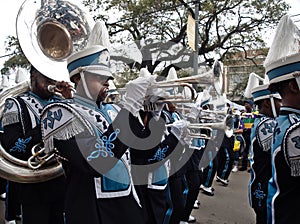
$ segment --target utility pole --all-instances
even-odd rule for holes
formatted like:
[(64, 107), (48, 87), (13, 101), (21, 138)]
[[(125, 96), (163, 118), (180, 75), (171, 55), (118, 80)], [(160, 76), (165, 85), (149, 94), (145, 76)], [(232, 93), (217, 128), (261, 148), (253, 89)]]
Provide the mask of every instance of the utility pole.
[(199, 0), (195, 0), (195, 48), (194, 55), (193, 59), (194, 75), (198, 75), (198, 59), (199, 43)]

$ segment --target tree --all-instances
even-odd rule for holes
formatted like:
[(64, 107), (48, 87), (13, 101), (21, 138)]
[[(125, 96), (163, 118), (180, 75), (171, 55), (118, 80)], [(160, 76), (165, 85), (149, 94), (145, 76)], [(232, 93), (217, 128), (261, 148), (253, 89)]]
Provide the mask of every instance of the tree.
[[(138, 62), (128, 61), (128, 58), (124, 58), (118, 57), (118, 60), (122, 60), (130, 66), (143, 67), (147, 67), (150, 72), (154, 72), (158, 67), (165, 67), (161, 74), (166, 75), (169, 68), (173, 66), (178, 69), (192, 66), (193, 60), (192, 53), (187, 44), (186, 30), (187, 14), (194, 16), (194, 11), (195, 1), (177, 0), (97, 0), (86, 0), (82, 2), (88, 6), (95, 19), (101, 18), (105, 21), (109, 29), (112, 42), (119, 42), (124, 43), (128, 41), (135, 41), (143, 56), (142, 61)], [(265, 48), (266, 44), (263, 39), (263, 34), (269, 29), (276, 26), (282, 15), (285, 14), (289, 6), (282, 0), (268, 0), (264, 1), (258, 0), (221, 0), (217, 1), (205, 0), (198, 0), (200, 13), (199, 20), (199, 32), (200, 38), (198, 54), (202, 63), (211, 65), (216, 55), (222, 60), (227, 54), (237, 51), (244, 51), (247, 59), (253, 60), (247, 56), (246, 51), (253, 49)]]
[(8, 59), (10, 60), (5, 61), (4, 66), (5, 67), (1, 69), (1, 74), (5, 74), (8, 72), (9, 68), (22, 67), (27, 68), (29, 67), (29, 63), (22, 50), (20, 46), (17, 38), (13, 36), (8, 36), (6, 41), (5, 43), (6, 47), (5, 48), (6, 52), (14, 52), (10, 55), (13, 55)]
[[(187, 43), (186, 27), (187, 29), (187, 14), (194, 16), (195, 1), (179, 0), (83, 0), (95, 19), (102, 18), (106, 23), (113, 43), (127, 43), (130, 41), (134, 42), (142, 55), (141, 60), (138, 60), (118, 55), (112, 55), (112, 60), (121, 61), (126, 64), (129, 68), (136, 68), (147, 67), (150, 72), (154, 72), (159, 71), (160, 74), (166, 76), (169, 68), (173, 66), (177, 69), (192, 67), (193, 63), (193, 54)], [(263, 35), (266, 30), (276, 26), (280, 18), (288, 9), (288, 5), (282, 0), (268, 0), (264, 1), (258, 0), (221, 0), (217, 1), (205, 0), (197, 0), (199, 4), (200, 15), (199, 18), (199, 32), (200, 38), (198, 55), (200, 64), (211, 65), (216, 55), (219, 59), (223, 60), (228, 53), (232, 53), (236, 51), (244, 51), (247, 59), (253, 60), (247, 56), (246, 51), (253, 49), (264, 48), (265, 44), (263, 40)], [(16, 47), (15, 56), (8, 60), (6, 64), (7, 67), (13, 66), (18, 62), (25, 66), (27, 60), (22, 60), (22, 52), (20, 48), (16, 46), (17, 42), (16, 39), (11, 39), (10, 47)]]

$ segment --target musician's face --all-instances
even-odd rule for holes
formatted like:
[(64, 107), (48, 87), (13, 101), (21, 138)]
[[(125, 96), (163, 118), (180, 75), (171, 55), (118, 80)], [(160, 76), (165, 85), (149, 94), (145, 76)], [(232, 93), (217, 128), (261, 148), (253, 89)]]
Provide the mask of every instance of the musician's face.
[(43, 75), (39, 72), (35, 70), (31, 75), (31, 91), (43, 99), (48, 99), (53, 96), (53, 93), (49, 92), (48, 87), (49, 85), (53, 85), (57, 82), (51, 79), (50, 79)]
[(93, 99), (95, 99), (95, 102), (99, 103), (104, 101), (108, 93), (108, 89), (109, 85), (108, 82), (109, 78), (106, 76), (97, 75), (93, 74), (88, 74), (84, 77), (86, 77), (86, 81), (88, 86), (89, 91)]

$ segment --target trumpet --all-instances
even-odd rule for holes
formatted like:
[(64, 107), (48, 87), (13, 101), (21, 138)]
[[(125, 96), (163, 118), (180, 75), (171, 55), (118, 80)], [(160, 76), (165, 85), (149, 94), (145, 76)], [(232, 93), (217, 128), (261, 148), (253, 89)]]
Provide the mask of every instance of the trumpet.
[[(176, 79), (160, 81), (155, 83), (151, 88), (154, 89), (151, 92), (155, 94), (155, 89), (166, 89), (170, 95), (160, 97), (158, 94), (157, 98), (158, 100), (153, 103), (145, 103), (144, 107), (146, 111), (153, 111), (157, 107), (156, 105), (170, 102), (173, 103), (190, 103), (194, 102), (197, 98), (197, 91), (193, 88), (192, 84), (199, 84), (213, 86), (218, 95), (222, 95), (224, 93), (223, 82), (224, 78), (223, 77), (223, 68), (221, 62), (215, 60), (214, 64), (212, 69), (206, 73), (193, 76)], [(179, 94), (179, 88), (183, 88), (183, 90)]]
[(224, 80), (223, 67), (222, 63), (217, 60), (216, 60), (213, 65), (212, 69), (207, 72), (193, 76), (185, 77), (177, 79), (161, 81), (157, 84), (163, 86), (165, 85), (172, 84), (180, 83), (179, 84), (183, 83), (190, 84), (213, 85), (218, 95), (222, 95), (224, 92)]
[(190, 137), (195, 138), (199, 138), (211, 140), (215, 139), (214, 130), (225, 130), (226, 126), (225, 122), (217, 122), (215, 123), (192, 123), (188, 125), (189, 135)]
[[(187, 126), (188, 132), (188, 136), (192, 138), (198, 138), (212, 140), (217, 136), (214, 134), (214, 130), (224, 130), (225, 132), (226, 127), (226, 123), (227, 117), (226, 117), (220, 122), (202, 123), (189, 123)], [(172, 127), (173, 124), (167, 124), (166, 127)]]
[(48, 85), (48, 91), (55, 94), (56, 95), (60, 97), (67, 98), (73, 98), (73, 95), (76, 91), (72, 82), (66, 82), (62, 81), (60, 82), (56, 82), (56, 83), (52, 85)]

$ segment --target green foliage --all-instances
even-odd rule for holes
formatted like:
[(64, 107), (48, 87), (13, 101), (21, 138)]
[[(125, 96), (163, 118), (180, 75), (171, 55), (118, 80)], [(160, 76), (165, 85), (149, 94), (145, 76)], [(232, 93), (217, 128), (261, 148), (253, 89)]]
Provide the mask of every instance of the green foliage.
[(10, 54), (12, 55), (11, 56), (6, 62), (5, 60), (4, 66), (1, 70), (1, 74), (6, 74), (9, 70), (9, 68), (13, 68), (17, 66), (26, 68), (30, 65), (22, 50), (20, 46), (17, 38), (13, 36), (8, 36), (6, 41), (5, 44), (5, 48), (6, 52), (14, 52)]
[[(246, 0), (220, 0), (216, 1), (206, 0), (198, 0), (196, 1), (184, 0), (82, 0), (87, 7), (95, 19), (101, 18), (106, 22), (112, 42), (126, 43), (129, 41), (134, 41), (142, 52), (143, 60), (141, 63), (131, 61), (126, 58), (118, 57), (112, 59), (121, 61), (128, 66), (124, 71), (124, 77), (130, 76), (142, 67), (147, 67), (150, 72), (158, 72), (158, 68), (164, 68), (160, 74), (167, 74), (168, 69), (173, 66), (179, 71), (185, 68), (191, 68), (193, 65), (193, 53), (188, 44), (186, 32), (187, 24), (187, 15), (190, 14), (194, 17), (195, 7), (195, 3), (199, 2), (199, 18), (195, 18), (198, 22), (200, 39), (198, 45), (199, 47), (198, 54), (201, 61), (198, 63), (211, 63), (215, 57), (225, 61), (226, 55), (236, 52), (247, 52), (250, 50), (264, 48), (266, 46), (263, 40), (264, 33), (275, 27), (278, 23), (279, 19), (285, 14), (289, 7), (284, 0), (254, 0), (250, 1)], [(20, 66), (28, 67), (28, 62), (21, 50), (16, 37), (9, 37), (6, 43), (6, 51), (15, 53), (5, 64), (1, 72), (3, 74), (7, 71), (9, 67)], [(252, 59), (249, 55), (244, 58), (250, 60), (255, 64), (253, 57)]]
[[(186, 33), (186, 24), (188, 12), (194, 16), (195, 5), (195, 1), (175, 0), (107, 0), (103, 1), (95, 0), (86, 0), (85, 2), (91, 11), (95, 12), (95, 18), (100, 18), (106, 21), (110, 34), (112, 42), (117, 42), (126, 43), (126, 41), (136, 41), (139, 47), (143, 46), (142, 52), (144, 59), (140, 66), (137, 62), (137, 66), (143, 67), (147, 66), (150, 72), (154, 71), (158, 65), (162, 63), (157, 57), (149, 57), (149, 53), (158, 53), (165, 52), (176, 44), (180, 43), (182, 47), (188, 49)], [(264, 1), (258, 0), (221, 0), (217, 1), (205, 0), (198, 0), (200, 12), (199, 15), (199, 33), (200, 37), (198, 54), (202, 57), (205, 62), (211, 62), (217, 53), (221, 60), (229, 53), (235, 51), (245, 51), (262, 48), (266, 46), (263, 40), (263, 36), (266, 29), (274, 28), (282, 16), (288, 9), (288, 5), (282, 0), (268, 0)], [(179, 67), (178, 61), (174, 60), (174, 55), (169, 55), (169, 64)], [(184, 55), (190, 57), (190, 63), (185, 64), (190, 67), (192, 63), (191, 50), (185, 51)], [(146, 41), (146, 46), (140, 43), (141, 39)], [(164, 60), (168, 60), (168, 57), (163, 57)], [(160, 51), (157, 50), (159, 44)]]

